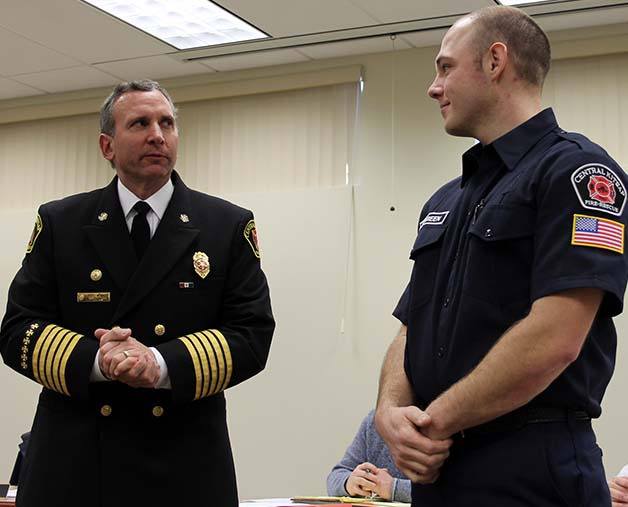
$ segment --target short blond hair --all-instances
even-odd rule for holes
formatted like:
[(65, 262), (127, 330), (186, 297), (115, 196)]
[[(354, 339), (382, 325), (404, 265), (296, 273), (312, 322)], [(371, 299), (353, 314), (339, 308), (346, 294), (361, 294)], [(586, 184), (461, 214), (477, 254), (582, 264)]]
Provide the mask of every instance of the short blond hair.
[(513, 61), (514, 68), (520, 78), (533, 85), (541, 87), (550, 69), (551, 55), (550, 43), (546, 34), (532, 18), (520, 9), (508, 6), (490, 6), (473, 12), (467, 16), (473, 23), (475, 41), (480, 61), (485, 53), (494, 42), (501, 42), (505, 44)]

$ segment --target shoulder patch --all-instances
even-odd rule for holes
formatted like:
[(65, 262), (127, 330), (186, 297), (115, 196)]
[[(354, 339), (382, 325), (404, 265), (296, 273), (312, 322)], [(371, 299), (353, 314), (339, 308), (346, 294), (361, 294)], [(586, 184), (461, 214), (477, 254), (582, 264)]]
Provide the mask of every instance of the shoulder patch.
[(605, 212), (613, 215), (620, 216), (623, 212), (626, 201), (626, 188), (624, 184), (613, 170), (602, 164), (590, 163), (580, 167), (573, 172), (571, 177), (571, 181), (582, 206), (587, 209)]
[(30, 238), (26, 250), (27, 254), (32, 252), (34, 246), (37, 239), (43, 228), (43, 223), (41, 218), (39, 214), (37, 214), (35, 224)]
[(260, 259), (260, 253), (259, 248), (258, 237), (256, 228), (254, 220), (250, 220), (246, 225), (244, 229), (244, 236), (247, 241), (251, 247), (255, 256)]
[(447, 217), (450, 212), (448, 211), (444, 211), (442, 212), (432, 212), (428, 213), (424, 219), (419, 222), (419, 231), (423, 226), (430, 225), (443, 225)]
[(586, 215), (574, 214), (573, 218), (572, 239), (571, 244), (577, 246), (584, 246), (604, 249), (623, 254), (624, 250), (624, 224), (613, 220)]

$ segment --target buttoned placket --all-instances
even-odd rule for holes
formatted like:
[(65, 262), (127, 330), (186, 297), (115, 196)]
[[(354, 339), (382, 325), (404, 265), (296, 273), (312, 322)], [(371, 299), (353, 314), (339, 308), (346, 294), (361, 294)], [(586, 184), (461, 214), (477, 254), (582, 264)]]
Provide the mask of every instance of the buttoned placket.
[(446, 358), (450, 346), (451, 328), (455, 321), (455, 316), (459, 303), (462, 281), (466, 267), (469, 236), (469, 229), (476, 221), (486, 202), (486, 197), (504, 174), (504, 167), (500, 160), (496, 159), (484, 167), (479, 167), (469, 179), (464, 186), (458, 214), (458, 220), (453, 223), (455, 229), (449, 237), (455, 240), (456, 244), (450, 259), (445, 259), (449, 275), (445, 291), (442, 297), (442, 302), (437, 313), (436, 340), (434, 349), (437, 361)]

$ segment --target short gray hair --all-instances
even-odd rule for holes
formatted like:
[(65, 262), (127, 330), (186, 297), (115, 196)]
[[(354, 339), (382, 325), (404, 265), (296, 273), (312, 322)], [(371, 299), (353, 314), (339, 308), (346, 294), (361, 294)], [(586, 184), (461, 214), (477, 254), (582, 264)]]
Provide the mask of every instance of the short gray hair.
[(100, 110), (100, 132), (112, 136), (115, 131), (115, 122), (113, 116), (113, 109), (118, 99), (123, 95), (130, 92), (149, 92), (157, 90), (166, 98), (171, 107), (176, 120), (177, 110), (168, 92), (156, 81), (146, 79), (144, 80), (135, 80), (118, 84), (104, 102)]

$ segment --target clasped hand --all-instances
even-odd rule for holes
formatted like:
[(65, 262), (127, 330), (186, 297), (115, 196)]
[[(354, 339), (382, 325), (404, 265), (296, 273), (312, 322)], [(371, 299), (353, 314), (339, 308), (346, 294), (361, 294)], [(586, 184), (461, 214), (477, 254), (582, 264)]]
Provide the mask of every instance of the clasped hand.
[(131, 329), (115, 327), (111, 329), (97, 329), (94, 333), (100, 344), (99, 366), (102, 372), (107, 378), (125, 383), (132, 387), (155, 388), (160, 376), (160, 367), (150, 349), (131, 336)]
[(406, 407), (390, 407), (379, 410), (376, 416), (376, 426), (381, 436), (387, 444), (397, 466), (413, 483), (428, 484), (435, 482), (438, 478), (440, 469), (449, 455), (449, 449), (452, 444), (452, 440), (436, 434), (432, 426), (432, 420), (429, 414), (414, 406)]
[(612, 507), (628, 506), (628, 477), (616, 477), (609, 480), (608, 483), (611, 495), (612, 501)]

